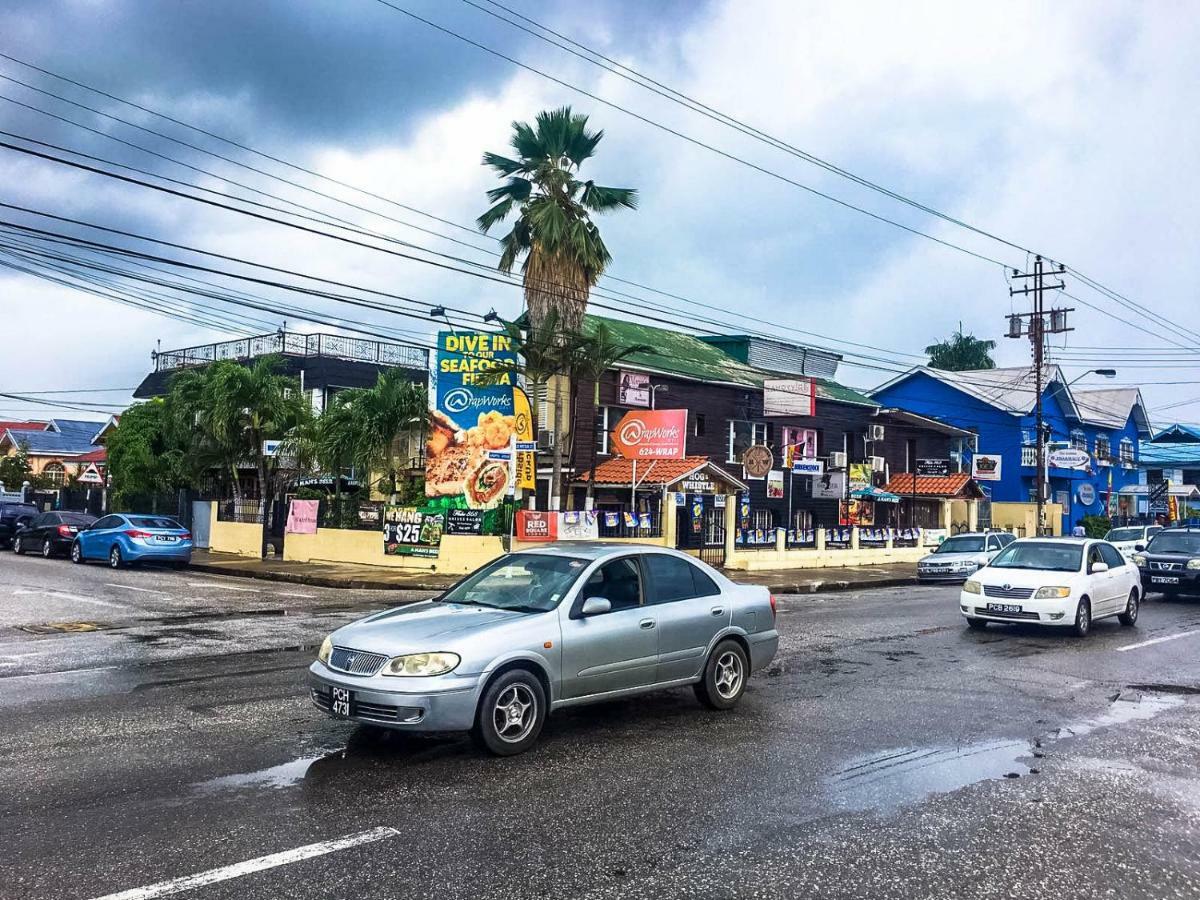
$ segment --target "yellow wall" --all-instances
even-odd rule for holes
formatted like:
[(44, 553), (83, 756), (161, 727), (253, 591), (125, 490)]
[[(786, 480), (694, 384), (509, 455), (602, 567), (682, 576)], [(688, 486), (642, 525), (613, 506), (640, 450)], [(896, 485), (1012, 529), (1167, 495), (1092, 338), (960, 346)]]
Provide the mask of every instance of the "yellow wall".
[(245, 523), (218, 521), (215, 514), (211, 518), (210, 544), (209, 549), (214, 552), (232, 553), (255, 558), (261, 558), (262, 538), (262, 525), (255, 523)]
[(806, 549), (737, 551), (726, 557), (726, 568), (743, 571), (760, 571), (882, 565), (892, 563), (914, 563), (932, 551), (930, 547), (902, 547), (898, 548), (831, 549), (827, 550)]
[(284, 560), (303, 562), (336, 563), (370, 565), (424, 572), (436, 572), (448, 574), (466, 574), (503, 554), (503, 546), (501, 537), (442, 535), (438, 557), (391, 556), (383, 553), (383, 532), (343, 529), (318, 529), (316, 534), (287, 534), (284, 543)]
[[(1031, 537), (1037, 534), (1037, 519), (1036, 504), (1031, 502), (1024, 503), (1012, 502), (992, 502), (991, 507), (992, 527), (1012, 531), (1019, 537)], [(1062, 509), (1061, 504), (1047, 503), (1045, 509), (1048, 522), (1054, 535), (1061, 535)]]

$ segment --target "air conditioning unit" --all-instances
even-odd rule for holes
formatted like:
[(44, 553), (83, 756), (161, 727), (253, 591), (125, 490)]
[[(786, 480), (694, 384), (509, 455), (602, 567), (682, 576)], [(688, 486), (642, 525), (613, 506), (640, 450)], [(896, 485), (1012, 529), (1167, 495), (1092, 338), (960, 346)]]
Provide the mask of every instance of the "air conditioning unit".
[(555, 432), (550, 429), (539, 429), (537, 435), (537, 445), (539, 449), (552, 449), (555, 445)]
[(847, 453), (839, 451), (834, 451), (829, 454), (828, 460), (830, 469), (842, 469), (846, 468), (847, 462)]
[(880, 441), (884, 440), (885, 434), (885, 426), (880, 424), (873, 424), (869, 426), (868, 435), (868, 439), (871, 441)]
[(884, 472), (886, 465), (886, 461), (884, 457), (880, 456), (872, 456), (868, 458), (868, 462), (874, 472)]

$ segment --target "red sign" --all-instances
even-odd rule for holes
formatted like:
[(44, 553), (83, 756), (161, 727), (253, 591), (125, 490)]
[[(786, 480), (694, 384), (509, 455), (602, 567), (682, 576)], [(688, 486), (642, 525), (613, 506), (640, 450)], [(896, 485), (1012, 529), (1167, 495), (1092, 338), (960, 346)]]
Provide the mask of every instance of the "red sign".
[(555, 513), (524, 510), (518, 510), (516, 514), (516, 536), (519, 540), (528, 541), (554, 541), (557, 537), (557, 517)]
[(683, 459), (685, 455), (687, 410), (656, 410), (632, 411), (624, 415), (612, 433), (613, 445), (622, 456), (628, 459)]

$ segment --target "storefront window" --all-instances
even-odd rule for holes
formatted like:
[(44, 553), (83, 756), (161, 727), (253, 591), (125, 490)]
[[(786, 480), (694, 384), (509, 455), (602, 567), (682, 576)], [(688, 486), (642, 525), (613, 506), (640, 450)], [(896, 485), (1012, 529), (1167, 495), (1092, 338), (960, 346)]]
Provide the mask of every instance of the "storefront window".
[(767, 427), (766, 423), (737, 420), (729, 420), (728, 425), (728, 435), (727, 462), (734, 463), (740, 461), (745, 450), (750, 446), (756, 444), (765, 444), (767, 440)]
[(1098, 459), (1103, 460), (1109, 459), (1111, 455), (1110, 441), (1108, 437), (1104, 436), (1096, 436), (1095, 453)]

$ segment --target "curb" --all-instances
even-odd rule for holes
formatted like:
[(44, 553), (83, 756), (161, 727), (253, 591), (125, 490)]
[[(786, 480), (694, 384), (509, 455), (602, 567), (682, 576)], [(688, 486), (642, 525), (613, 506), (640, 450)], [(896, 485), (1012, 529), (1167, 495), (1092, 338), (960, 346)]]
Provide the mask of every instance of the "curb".
[(353, 578), (336, 577), (313, 574), (272, 571), (268, 570), (255, 572), (231, 568), (216, 564), (200, 563), (191, 563), (188, 568), (194, 571), (231, 577), (332, 588), (354, 589), (390, 590), (445, 591), (448, 585), (442, 583), (421, 582), (417, 581), (402, 583), (376, 581), (368, 578)]
[(820, 593), (841, 592), (874, 588), (886, 588), (919, 585), (919, 579), (915, 576), (900, 576), (867, 581), (844, 581), (804, 582), (791, 585), (781, 585), (769, 588), (774, 595), (781, 596), (811, 595)]

